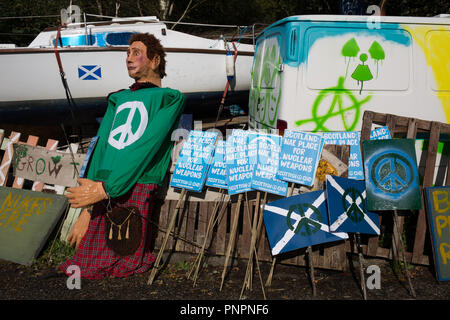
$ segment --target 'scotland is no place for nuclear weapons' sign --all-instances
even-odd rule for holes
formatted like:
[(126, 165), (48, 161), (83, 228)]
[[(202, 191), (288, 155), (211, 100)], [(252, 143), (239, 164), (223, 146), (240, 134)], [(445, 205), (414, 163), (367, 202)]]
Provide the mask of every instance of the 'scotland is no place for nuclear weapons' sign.
[(214, 154), (211, 166), (209, 168), (207, 178), (205, 185), (210, 187), (214, 187), (218, 188), (227, 189), (227, 178), (225, 158), (225, 146), (226, 142), (223, 140), (219, 140), (216, 145)]
[(335, 241), (344, 240), (348, 238), (347, 233), (330, 233), (329, 229), (326, 205), (326, 196), (324, 191), (314, 191), (270, 202), (265, 205), (263, 216), (266, 230), (272, 254), (274, 255), (318, 244)]
[(252, 179), (251, 187), (254, 189), (282, 196), (286, 196), (288, 184), (287, 182), (280, 180), (276, 178), (276, 173), (278, 169), (282, 137), (277, 135), (273, 135), (256, 133), (250, 133), (248, 139), (249, 156), (251, 163), (255, 163)]
[[(324, 132), (323, 135), (324, 140), (324, 144), (341, 145), (350, 145), (350, 152), (348, 164), (348, 179), (364, 180), (364, 176), (361, 156), (360, 141), (360, 137), (361, 135), (359, 131), (345, 131), (343, 132)], [(387, 126), (384, 126), (371, 130), (370, 139), (371, 140), (391, 139), (390, 133)]]
[(170, 184), (171, 187), (182, 188), (196, 192), (201, 192), (205, 183), (207, 171), (212, 159), (212, 154), (214, 150), (214, 145), (218, 134), (215, 132), (192, 130), (187, 139), (183, 144), (180, 154), (178, 158)]
[(30, 265), (37, 256), (63, 213), (68, 203), (67, 199), (64, 195), (59, 195), (20, 189), (5, 187), (0, 187), (0, 259), (6, 260), (21, 264)]
[(254, 165), (250, 161), (248, 153), (248, 133), (250, 132), (238, 129), (234, 129), (230, 137), (226, 140), (226, 152), (225, 157), (227, 169), (227, 176), (228, 194), (231, 195), (246, 192), (252, 190), (251, 185), (254, 167)]
[(279, 167), (276, 177), (282, 180), (310, 186), (314, 185), (314, 180), (323, 145), (323, 139), (321, 135), (291, 130), (286, 130), (284, 134), (280, 157)]

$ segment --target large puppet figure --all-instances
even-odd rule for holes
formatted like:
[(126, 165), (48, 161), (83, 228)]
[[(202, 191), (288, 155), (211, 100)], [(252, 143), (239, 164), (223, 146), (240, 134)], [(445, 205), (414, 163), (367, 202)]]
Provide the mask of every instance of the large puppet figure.
[[(108, 277), (124, 277), (148, 271), (155, 259), (150, 250), (150, 217), (158, 186), (162, 184), (170, 161), (173, 144), (171, 137), (172, 132), (177, 126), (185, 105), (185, 98), (179, 91), (161, 87), (161, 80), (165, 75), (165, 51), (157, 38), (148, 34), (134, 34), (130, 39), (126, 62), (129, 76), (137, 81), (128, 89), (115, 92), (108, 96), (108, 106), (98, 132), (98, 141), (92, 156), (86, 179), (79, 179), (80, 186), (69, 188), (67, 197), (73, 208), (84, 208), (68, 237), (68, 241), (77, 248), (75, 255), (59, 266), (60, 270), (68, 275), (67, 268), (71, 265), (79, 266), (82, 278), (97, 279)], [(139, 240), (133, 253), (127, 255), (111, 249), (107, 242), (111, 238), (120, 241), (137, 236), (139, 233)], [(110, 215), (118, 208), (131, 208), (118, 220)], [(130, 229), (129, 221), (138, 216), (140, 230)]]

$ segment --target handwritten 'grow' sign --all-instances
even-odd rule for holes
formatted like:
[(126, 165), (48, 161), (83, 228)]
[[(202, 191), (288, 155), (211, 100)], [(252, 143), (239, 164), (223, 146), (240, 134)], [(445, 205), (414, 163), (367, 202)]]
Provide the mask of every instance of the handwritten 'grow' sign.
[(17, 177), (45, 183), (71, 187), (76, 185), (76, 180), (87, 154), (78, 154), (64, 153), (56, 151), (50, 151), (41, 147), (30, 146), (22, 144), (14, 144), (14, 151), (13, 162), (14, 175)]

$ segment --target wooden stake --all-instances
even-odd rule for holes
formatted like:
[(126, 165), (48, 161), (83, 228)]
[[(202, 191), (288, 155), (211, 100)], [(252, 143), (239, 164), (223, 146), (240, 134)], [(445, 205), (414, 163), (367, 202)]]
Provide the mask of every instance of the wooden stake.
[[(276, 264), (277, 258), (275, 255), (272, 259), (272, 265), (270, 270), (269, 275), (265, 283), (266, 287), (271, 286), (274, 269)], [(286, 198), (292, 196), (294, 188), (295, 188), (295, 183), (291, 183), (288, 190)]]
[(255, 254), (256, 262), (258, 270), (260, 274), (261, 285), (264, 297), (265, 300), (266, 298), (265, 296), (264, 285), (262, 282), (261, 275), (259, 267), (259, 259), (258, 259), (256, 246), (261, 229), (262, 224), (262, 220), (264, 208), (267, 197), (267, 192), (265, 192), (263, 203), (261, 210), (259, 210), (260, 204), (260, 193), (258, 190), (257, 197), (257, 202), (255, 210), (252, 228), (252, 234), (249, 255), (247, 267), (243, 285), (241, 292), (240, 299), (241, 299), (246, 285), (247, 283), (247, 287), (251, 290), (251, 286), (253, 271), (252, 267), (253, 259), (253, 254)]
[(187, 275), (187, 278), (190, 279), (194, 270), (200, 269), (196, 267), (199, 266), (204, 255), (204, 251), (208, 240), (210, 231), (212, 230), (214, 221), (219, 208), (220, 204), (223, 200), (224, 192), (223, 194), (223, 189), (220, 189), (219, 192), (220, 194), (218, 198), (215, 202), (215, 205), (212, 213), (209, 220), (206, 232), (202, 246), (200, 251), (198, 254), (194, 263), (190, 269)]
[(416, 298), (416, 294), (414, 289), (409, 275), (407, 262), (406, 259), (404, 243), (398, 226), (398, 215), (397, 210), (394, 210), (394, 224), (396, 228), (400, 241), (402, 254), (405, 271), (406, 277), (408, 281), (409, 286), (411, 295), (415, 298)]
[[(227, 207), (230, 200), (229, 196), (227, 200), (222, 202), (222, 207), (220, 211), (212, 223), (210, 231), (211, 232), (216, 224), (219, 220), (223, 213)], [(194, 282), (193, 286), (195, 287), (196, 283), (197, 285), (198, 274), (200, 270), (202, 264), (202, 260), (201, 258), (198, 262), (197, 267), (195, 270), (194, 278)], [(205, 249), (206, 239), (205, 237), (205, 242), (202, 247), (203, 253)], [(207, 237), (209, 237), (209, 235), (207, 232)]]
[(358, 249), (358, 253), (360, 269), (360, 276), (361, 288), (363, 292), (363, 296), (364, 300), (367, 300), (367, 294), (365, 281), (364, 272), (363, 260), (361, 242), (360, 234), (358, 231), (355, 235), (357, 245)]
[(171, 232), (172, 232), (176, 219), (179, 210), (181, 205), (185, 199), (187, 191), (183, 188), (181, 192), (180, 197), (178, 201), (175, 209), (173, 213), (168, 227), (156, 260), (153, 266), (152, 271), (149, 277), (147, 284), (150, 285), (153, 283), (155, 277), (158, 270), (161, 259)]
[(314, 267), (312, 261), (312, 247), (308, 245), (306, 253), (308, 256), (309, 273), (312, 285), (312, 290), (313, 296), (316, 296), (316, 289), (314, 271)]
[(226, 255), (222, 277), (220, 288), (220, 292), (222, 289), (227, 269), (230, 256), (232, 250), (234, 246), (235, 239), (237, 231), (238, 220), (240, 211), (241, 201), (242, 203), (243, 194), (241, 193), (240, 192), (235, 210), (232, 226), (232, 227), (230, 231), (230, 236), (229, 243), (227, 249)]

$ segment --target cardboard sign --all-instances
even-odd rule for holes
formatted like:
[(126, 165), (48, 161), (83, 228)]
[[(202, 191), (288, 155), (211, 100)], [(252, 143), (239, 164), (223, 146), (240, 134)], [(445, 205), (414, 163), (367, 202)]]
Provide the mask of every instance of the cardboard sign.
[(6, 260), (21, 264), (30, 265), (39, 253), (53, 229), (56, 225), (68, 203), (65, 196), (20, 189), (4, 187), (0, 187), (0, 259)]
[(248, 151), (248, 131), (240, 130), (233, 130), (232, 135), (226, 140), (226, 155), (225, 155), (227, 170), (227, 177), (228, 193), (231, 195), (246, 192), (252, 190), (251, 185), (254, 167), (254, 164), (250, 163)]
[(70, 153), (66, 153), (55, 151), (50, 151), (44, 148), (40, 147), (31, 146), (23, 144), (14, 144), (14, 153), (13, 162), (14, 176), (35, 181), (39, 181), (44, 183), (71, 187), (76, 185), (78, 176), (81, 168), (86, 157), (86, 154)]
[(212, 163), (209, 169), (206, 182), (206, 186), (214, 187), (218, 188), (227, 189), (227, 178), (225, 158), (225, 146), (226, 142), (223, 140), (219, 140), (216, 145)]
[(419, 180), (414, 141), (413, 139), (392, 139), (388, 140), (371, 140), (363, 141), (363, 152), (365, 168), (365, 177), (367, 196), (367, 204), (368, 210), (417, 210), (422, 208)]
[(171, 187), (185, 188), (185, 189), (196, 192), (201, 192), (205, 183), (207, 171), (212, 159), (215, 141), (217, 137), (217, 132), (213, 132), (192, 130), (184, 143), (175, 167), (173, 175), (170, 184)]
[(282, 253), (322, 243), (348, 239), (347, 233), (330, 233), (328, 223), (325, 195), (325, 191), (314, 191), (274, 201), (266, 204), (264, 210), (263, 214), (265, 226), (271, 249), (272, 255), (276, 255)]
[(280, 157), (279, 167), (276, 176), (279, 179), (309, 186), (314, 185), (314, 179), (323, 146), (323, 139), (320, 134), (315, 134), (291, 130), (286, 130), (284, 134)]
[(254, 189), (266, 192), (283, 196), (286, 196), (288, 183), (276, 178), (276, 173), (278, 169), (282, 137), (277, 135), (270, 135), (254, 133), (250, 133), (248, 141), (249, 149), (249, 156), (251, 163), (255, 163), (251, 186)]
[(330, 229), (331, 232), (347, 232), (380, 235), (379, 216), (375, 213), (367, 211), (365, 183), (361, 181), (328, 175), (326, 177), (326, 188)]
[(450, 186), (444, 187), (433, 187), (425, 188), (426, 192), (427, 206), (429, 217), (429, 222), (432, 238), (434, 258), (436, 269), (436, 273), (440, 281), (450, 281), (450, 202), (449, 198), (450, 190)]

